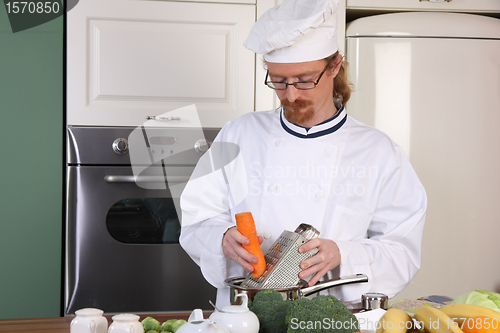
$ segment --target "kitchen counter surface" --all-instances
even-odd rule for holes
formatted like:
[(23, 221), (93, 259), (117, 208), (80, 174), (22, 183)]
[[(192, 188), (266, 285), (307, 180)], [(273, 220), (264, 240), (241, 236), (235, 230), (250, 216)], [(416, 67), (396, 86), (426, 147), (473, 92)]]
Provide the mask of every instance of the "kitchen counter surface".
[[(40, 333), (70, 333), (70, 324), (74, 317), (56, 317), (52, 318), (41, 318), (19, 319), (0, 319), (0, 332), (5, 333), (17, 333), (21, 332)], [(163, 322), (169, 319), (182, 319), (187, 320), (190, 314), (191, 313), (170, 313), (166, 314), (154, 314), (148, 315), (162, 322)], [(108, 326), (112, 323), (111, 316), (105, 316), (108, 320)], [(140, 315), (141, 320), (148, 316), (147, 314), (145, 315)], [(205, 313), (205, 318), (208, 318), (209, 312)]]
[[(52, 318), (41, 318), (19, 319), (0, 319), (0, 333), (17, 333), (21, 332), (40, 333), (70, 333), (70, 324), (74, 317), (56, 317)], [(167, 314), (162, 314), (140, 315), (140, 321), (149, 315), (163, 323), (165, 321), (171, 319), (182, 319), (187, 320), (190, 314), (191, 313), (171, 313)], [(108, 320), (108, 326), (112, 323), (111, 316), (105, 316)], [(204, 312), (204, 317), (208, 318), (212, 311), (208, 312)], [(412, 330), (407, 333), (420, 333), (416, 330)]]

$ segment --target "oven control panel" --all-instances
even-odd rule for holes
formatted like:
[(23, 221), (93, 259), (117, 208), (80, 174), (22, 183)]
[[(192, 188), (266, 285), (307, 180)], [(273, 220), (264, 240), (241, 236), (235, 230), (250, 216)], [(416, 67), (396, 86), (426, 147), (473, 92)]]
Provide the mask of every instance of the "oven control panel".
[(128, 143), (127, 139), (123, 138), (118, 138), (113, 142), (112, 146), (113, 150), (116, 154), (122, 155), (128, 153), (129, 149)]

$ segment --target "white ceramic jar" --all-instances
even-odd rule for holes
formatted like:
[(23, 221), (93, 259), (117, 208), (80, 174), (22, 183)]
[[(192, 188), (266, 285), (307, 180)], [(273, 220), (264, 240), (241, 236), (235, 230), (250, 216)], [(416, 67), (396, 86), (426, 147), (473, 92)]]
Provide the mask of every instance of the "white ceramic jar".
[(119, 314), (112, 317), (113, 323), (109, 326), (108, 333), (143, 333), (144, 329), (142, 325), (139, 321), (140, 317), (134, 314)]
[(86, 308), (75, 311), (76, 317), (71, 321), (70, 328), (70, 333), (107, 333), (108, 323), (107, 319), (103, 315), (103, 311), (99, 309), (91, 308)]

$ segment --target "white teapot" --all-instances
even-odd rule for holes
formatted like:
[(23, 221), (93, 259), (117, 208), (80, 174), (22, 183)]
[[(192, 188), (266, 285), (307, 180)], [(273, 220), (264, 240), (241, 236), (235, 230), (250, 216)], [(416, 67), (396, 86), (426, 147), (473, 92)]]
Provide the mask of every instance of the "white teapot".
[(216, 310), (209, 318), (215, 322), (225, 325), (229, 329), (230, 333), (258, 333), (260, 326), (259, 320), (255, 314), (248, 309), (248, 296), (242, 293), (235, 296), (240, 297), (243, 299), (242, 305), (234, 305), (226, 306), (220, 311)]
[(220, 324), (216, 323), (209, 319), (205, 320), (203, 317), (203, 313), (201, 309), (195, 309), (191, 314), (187, 322), (178, 329), (176, 333), (231, 333), (225, 326)]

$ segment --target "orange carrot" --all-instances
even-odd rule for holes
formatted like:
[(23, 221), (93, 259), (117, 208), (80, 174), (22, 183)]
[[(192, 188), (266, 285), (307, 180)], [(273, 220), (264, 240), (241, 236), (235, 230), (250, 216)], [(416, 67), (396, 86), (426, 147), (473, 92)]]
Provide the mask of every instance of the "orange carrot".
[(243, 245), (244, 248), (250, 253), (256, 256), (258, 260), (257, 264), (250, 263), (254, 268), (252, 275), (253, 279), (258, 279), (265, 272), (266, 268), (266, 264), (265, 259), (258, 240), (257, 235), (256, 229), (253, 217), (250, 212), (245, 212), (243, 213), (239, 213), (235, 215), (237, 227), (238, 231), (243, 235), (247, 237), (250, 241), (249, 245)]

